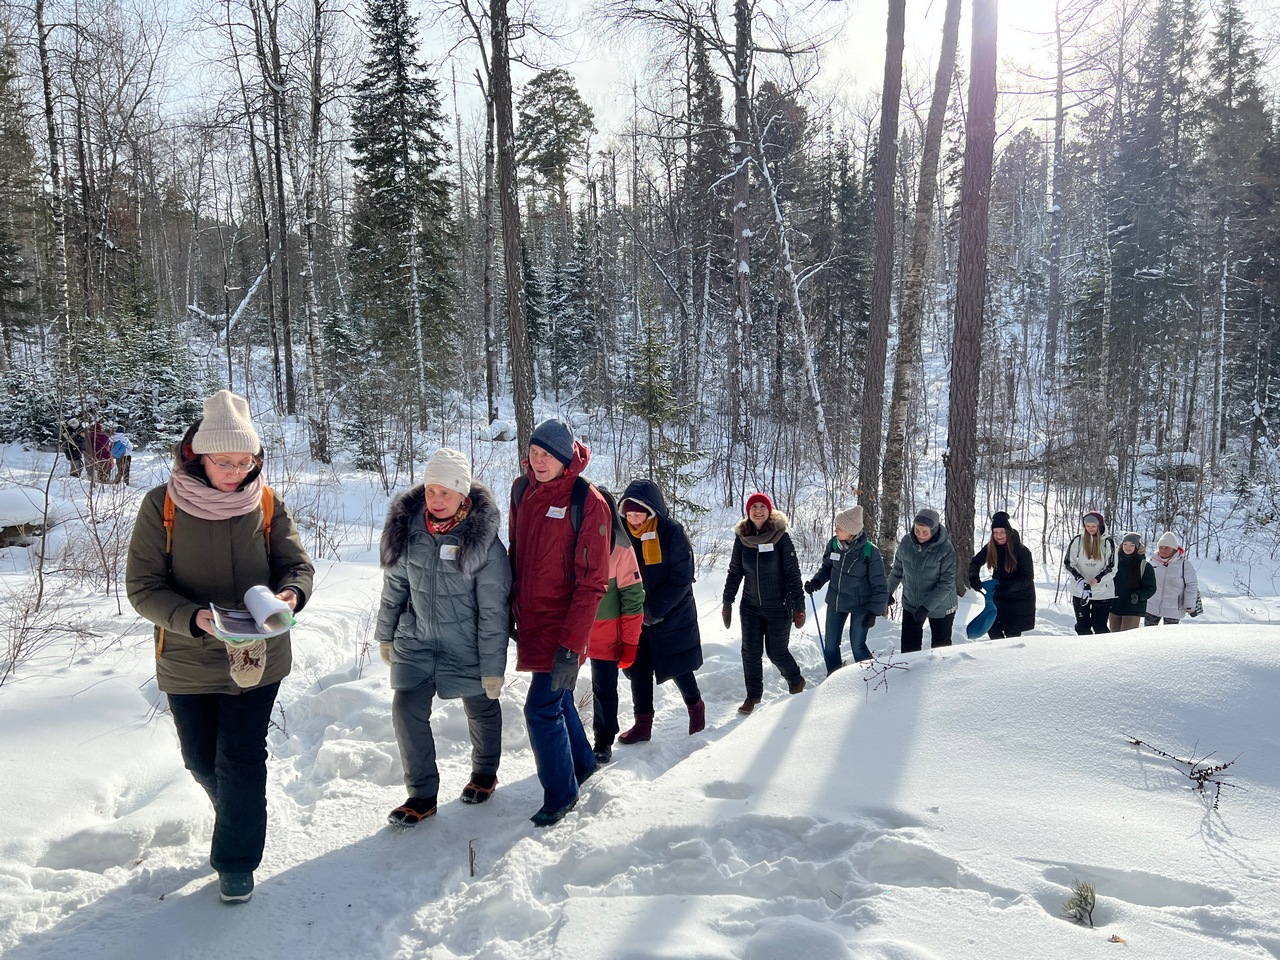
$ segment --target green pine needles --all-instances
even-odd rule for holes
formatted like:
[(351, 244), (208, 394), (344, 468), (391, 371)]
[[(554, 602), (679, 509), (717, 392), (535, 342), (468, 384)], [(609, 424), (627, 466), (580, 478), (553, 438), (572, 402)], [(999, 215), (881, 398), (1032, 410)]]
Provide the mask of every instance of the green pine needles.
[(1083, 881), (1074, 880), (1071, 896), (1063, 903), (1063, 915), (1074, 922), (1080, 924), (1087, 922), (1090, 927), (1094, 927), (1093, 918), (1093, 912), (1096, 905), (1096, 892), (1093, 885)]

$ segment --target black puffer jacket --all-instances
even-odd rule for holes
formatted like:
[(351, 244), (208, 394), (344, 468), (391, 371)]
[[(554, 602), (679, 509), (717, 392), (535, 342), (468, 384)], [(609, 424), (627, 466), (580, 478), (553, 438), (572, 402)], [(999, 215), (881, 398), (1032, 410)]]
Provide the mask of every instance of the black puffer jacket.
[(645, 478), (630, 482), (619, 503), (630, 499), (651, 509), (658, 520), (656, 533), (661, 552), (661, 562), (646, 564), (642, 540), (632, 535), (631, 540), (644, 585), (645, 607), (645, 623), (641, 631), (641, 642), (648, 642), (656, 680), (660, 682), (694, 671), (703, 665), (697, 610), (692, 588), (695, 579), (693, 551), (683, 527), (669, 516), (665, 499), (657, 485)]
[(740, 584), (743, 588), (743, 605), (756, 607), (767, 613), (781, 614), (804, 610), (803, 582), (795, 549), (787, 531), (787, 518), (781, 511), (774, 510), (758, 531), (746, 517), (735, 526), (735, 540), (723, 596), (723, 606), (732, 606)]

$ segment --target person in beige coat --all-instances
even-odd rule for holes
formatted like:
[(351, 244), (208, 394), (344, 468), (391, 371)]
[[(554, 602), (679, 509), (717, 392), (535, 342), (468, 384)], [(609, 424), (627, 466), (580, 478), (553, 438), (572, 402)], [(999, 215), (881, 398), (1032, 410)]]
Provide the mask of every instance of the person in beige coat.
[(179, 445), (170, 479), (144, 496), (129, 547), (126, 582), (130, 603), (154, 628), (158, 686), (167, 697), (185, 764), (213, 802), (215, 813), (210, 862), (219, 875), (219, 898), (228, 903), (248, 901), (265, 844), (267, 730), (279, 686), (292, 667), (289, 633), (234, 646), (216, 638), (209, 604), (242, 609), (248, 588), (264, 585), (292, 610), (301, 610), (311, 593), (314, 570), (288, 509), (263, 482), (263, 450), (244, 399), (224, 389), (204, 402), (204, 417), (190, 427)]

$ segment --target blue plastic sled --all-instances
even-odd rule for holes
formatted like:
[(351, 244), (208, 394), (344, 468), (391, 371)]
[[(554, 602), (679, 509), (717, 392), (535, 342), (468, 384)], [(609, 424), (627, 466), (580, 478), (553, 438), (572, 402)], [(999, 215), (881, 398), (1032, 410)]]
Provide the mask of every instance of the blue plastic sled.
[(994, 579), (983, 581), (985, 604), (983, 608), (974, 619), (970, 621), (966, 627), (966, 635), (969, 640), (974, 640), (985, 634), (991, 627), (995, 621), (997, 614), (994, 596), (994, 589), (999, 580)]

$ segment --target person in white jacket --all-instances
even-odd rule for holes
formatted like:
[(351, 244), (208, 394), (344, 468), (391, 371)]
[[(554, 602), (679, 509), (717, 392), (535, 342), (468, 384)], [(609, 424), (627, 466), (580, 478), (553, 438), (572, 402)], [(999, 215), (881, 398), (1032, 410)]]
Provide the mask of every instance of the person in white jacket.
[(1105, 533), (1105, 520), (1099, 511), (1089, 511), (1082, 515), (1082, 532), (1076, 535), (1069, 544), (1064, 556), (1064, 566), (1072, 578), (1070, 586), (1076, 620), (1075, 631), (1080, 635), (1109, 633), (1108, 616), (1115, 596), (1116, 550), (1114, 540)]
[(1186, 615), (1194, 612), (1199, 594), (1196, 572), (1187, 558), (1176, 534), (1169, 530), (1162, 535), (1157, 542), (1156, 556), (1148, 558), (1156, 576), (1157, 592), (1148, 600), (1145, 618), (1145, 626), (1155, 626), (1162, 622), (1166, 624), (1177, 624)]

